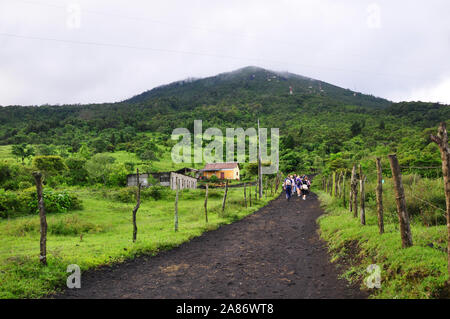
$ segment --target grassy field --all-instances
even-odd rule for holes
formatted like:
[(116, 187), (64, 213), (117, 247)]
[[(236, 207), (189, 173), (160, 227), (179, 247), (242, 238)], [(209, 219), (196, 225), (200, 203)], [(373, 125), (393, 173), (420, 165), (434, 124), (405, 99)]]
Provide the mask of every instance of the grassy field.
[[(333, 198), (328, 194), (319, 190), (315, 190), (319, 195), (321, 201), (328, 214), (322, 216), (318, 221), (322, 238), (327, 241), (334, 261), (351, 261), (343, 275), (350, 281), (360, 281), (368, 277), (367, 267), (373, 263), (381, 267), (381, 289), (369, 289), (372, 298), (437, 298), (448, 277), (447, 266), (447, 253), (445, 252), (447, 231), (445, 225), (431, 226), (424, 226), (418, 218), (413, 218), (411, 226), (414, 246), (406, 249), (401, 249), (401, 241), (398, 223), (394, 218), (390, 218), (390, 212), (387, 211), (385, 222), (385, 233), (381, 236), (378, 230), (376, 213), (374, 207), (369, 206), (366, 212), (366, 227), (360, 224), (359, 218), (355, 218)], [(350, 257), (349, 250), (355, 243), (358, 248), (357, 255)], [(362, 288), (367, 289), (363, 281)]]
[(67, 276), (66, 269), (69, 264), (78, 264), (82, 270), (118, 262), (143, 254), (154, 254), (161, 250), (169, 249), (202, 234), (206, 231), (215, 229), (221, 225), (241, 219), (266, 204), (270, 199), (258, 201), (253, 207), (245, 208), (243, 204), (243, 190), (239, 188), (229, 189), (225, 217), (219, 217), (223, 193), (222, 189), (211, 190), (208, 202), (209, 212), (209, 223), (205, 222), (203, 205), (204, 201), (204, 190), (185, 190), (181, 192), (179, 204), (179, 232), (174, 232), (174, 209), (173, 192), (168, 190), (169, 197), (163, 200), (144, 200), (137, 215), (138, 239), (136, 243), (132, 243), (132, 231), (131, 214), (134, 204), (128, 204), (108, 199), (108, 189), (80, 188), (69, 188), (69, 192), (77, 193), (83, 202), (84, 209), (68, 213), (48, 216), (48, 266), (44, 267), (39, 264), (39, 216), (29, 216), (8, 220), (0, 220), (0, 231), (2, 238), (0, 250), (0, 298), (38, 298), (57, 291), (65, 285)]
[(0, 161), (15, 162), (17, 162), (17, 159), (13, 157), (13, 156), (11, 153), (12, 149), (12, 145), (0, 145)]

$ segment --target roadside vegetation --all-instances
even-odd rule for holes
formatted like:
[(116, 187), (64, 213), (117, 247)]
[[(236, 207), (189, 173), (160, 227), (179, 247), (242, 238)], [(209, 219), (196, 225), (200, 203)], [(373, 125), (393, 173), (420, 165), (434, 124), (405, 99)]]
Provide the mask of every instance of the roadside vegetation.
[[(375, 195), (376, 181), (369, 177), (366, 186), (366, 198), (365, 205), (366, 225), (362, 226), (359, 218), (354, 218), (348, 207), (344, 208), (342, 204), (342, 198), (334, 197), (316, 187), (316, 191), (327, 213), (318, 220), (320, 227), (320, 235), (327, 243), (332, 256), (332, 261), (342, 266), (343, 277), (352, 282), (357, 282), (361, 284), (361, 288), (369, 291), (372, 298), (439, 298), (448, 278), (447, 263), (447, 232), (445, 216), (445, 199), (442, 179), (422, 178), (417, 175), (403, 175), (403, 182), (405, 190), (407, 209), (411, 219), (411, 229), (413, 241), (413, 246), (402, 250), (399, 227), (392, 181), (391, 177), (384, 177), (383, 192), (384, 220), (385, 233), (380, 235), (378, 226)], [(364, 281), (371, 275), (366, 270), (371, 263), (379, 266), (381, 270), (381, 288), (369, 289)]]
[(243, 188), (229, 188), (228, 193), (227, 204), (224, 216), (220, 216), (224, 189), (210, 189), (208, 199), (208, 223), (205, 222), (205, 216), (203, 207), (205, 190), (181, 190), (178, 204), (179, 222), (179, 232), (174, 232), (174, 204), (175, 192), (163, 187), (153, 190), (145, 190), (141, 207), (137, 215), (139, 234), (136, 244), (132, 242), (132, 232), (131, 213), (134, 205), (132, 197), (134, 192), (128, 192), (123, 189), (108, 189), (92, 187), (86, 188), (71, 187), (65, 191), (78, 197), (83, 204), (83, 208), (63, 213), (49, 214), (48, 218), (47, 261), (49, 266), (45, 267), (39, 263), (39, 219), (34, 215), (0, 220), (0, 232), (2, 236), (0, 251), (0, 298), (38, 298), (57, 291), (65, 286), (67, 276), (66, 267), (71, 264), (79, 265), (82, 271), (99, 266), (115, 263), (144, 254), (155, 254), (159, 251), (175, 247), (205, 232), (240, 219), (250, 214), (266, 204), (272, 197), (252, 202), (252, 207), (244, 208)]

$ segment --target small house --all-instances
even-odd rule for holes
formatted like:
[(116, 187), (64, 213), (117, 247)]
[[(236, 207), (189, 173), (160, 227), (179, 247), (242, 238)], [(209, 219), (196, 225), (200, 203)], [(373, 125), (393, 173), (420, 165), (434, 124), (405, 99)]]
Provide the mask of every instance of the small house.
[(206, 164), (204, 169), (200, 170), (203, 172), (203, 177), (209, 179), (214, 175), (220, 179), (236, 180), (240, 180), (240, 173), (239, 166), (237, 162), (229, 162), (227, 163), (214, 163)]
[[(162, 172), (158, 173), (151, 173), (139, 174), (139, 178), (142, 186), (147, 187), (151, 186), (149, 179), (150, 174), (157, 183), (157, 185), (168, 187), (175, 190), (178, 182), (179, 189), (187, 189), (185, 188), (196, 189), (197, 187), (197, 178), (181, 174), (174, 172)], [(127, 186), (137, 186), (137, 174), (131, 174), (127, 176)]]

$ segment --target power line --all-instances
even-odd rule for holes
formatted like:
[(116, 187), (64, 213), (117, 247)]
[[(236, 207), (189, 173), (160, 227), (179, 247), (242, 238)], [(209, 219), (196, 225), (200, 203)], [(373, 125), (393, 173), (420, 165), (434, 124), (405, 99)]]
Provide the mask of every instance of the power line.
[[(111, 43), (105, 43), (90, 41), (81, 41), (35, 36), (24, 35), (8, 33), (0, 33), (0, 36), (32, 40), (49, 41), (69, 44), (88, 45), (106, 47), (114, 47), (126, 49), (131, 49), (149, 51), (183, 54), (203, 56), (246, 61), (257, 61), (275, 63), (285, 65), (287, 64), (283, 61), (272, 60), (263, 58), (241, 57), (211, 53), (207, 53), (190, 51), (184, 51), (178, 50), (157, 48)], [(288, 64), (313, 69), (324, 69), (343, 72), (363, 73), (384, 77), (412, 77), (407, 75), (399, 75), (380, 73), (370, 72), (362, 70), (345, 69), (341, 68), (321, 66), (317, 65), (308, 65), (296, 63), (290, 63)]]
[[(224, 58), (242, 60), (261, 60), (259, 59), (245, 58), (239, 57), (216, 54), (202, 53), (201, 52), (185, 51), (169, 49), (165, 49), (148, 47), (129, 45), (124, 44), (108, 43), (104, 43), (89, 41), (82, 41), (52, 38), (33, 36), (15, 34), (7, 33), (0, 33), (0, 36), (10, 37), (24, 39), (46, 41), (65, 43), (71, 44), (86, 45), (100, 46), (109, 47), (114, 47), (127, 49), (131, 49), (162, 52), (173, 53), (196, 55)], [(277, 61), (265, 60), (268, 61), (280, 63), (282, 62)]]
[[(105, 16), (111, 16), (117, 18), (138, 21), (144, 21), (178, 28), (189, 28), (229, 36), (241, 38), (262, 38), (257, 36), (239, 33), (240, 34), (233, 33), (202, 27), (190, 25), (185, 25), (170, 23), (146, 17), (135, 17), (120, 15), (118, 14), (86, 9), (83, 8), (82, 11), (87, 13)], [(362, 70), (343, 69), (341, 68), (308, 65), (293, 63), (288, 63), (290, 64), (314, 69), (319, 68), (343, 72), (362, 73), (385, 77), (422, 78), (416, 75), (398, 74), (391, 74), (374, 72), (370, 72)], [(22, 0), (14, 0), (14, 2), (20, 2), (33, 5), (53, 7), (59, 9), (67, 9), (67, 6), (63, 5), (46, 3), (38, 1)], [(334, 53), (330, 52), (327, 53), (334, 55), (338, 54), (348, 56), (352, 56), (367, 60), (377, 61), (377, 60), (349, 52), (342, 52), (334, 51)], [(247, 60), (259, 61), (258, 60), (271, 62), (286, 65), (286, 62), (252, 58)], [(290, 46), (299, 44), (286, 41), (277, 40), (278, 43), (282, 43)], [(143, 48), (124, 45), (115, 45), (105, 44), (108, 46), (116, 46), (139, 49)], [(310, 48), (311, 49), (323, 53), (327, 52), (321, 48)], [(153, 49), (168, 52), (175, 52), (175, 50)], [(227, 56), (226, 58), (241, 59), (241, 58)], [(215, 54), (209, 56), (213, 56), (220, 57)], [(302, 45), (302, 49), (304, 49), (305, 45)], [(176, 53), (184, 53), (179, 51)]]

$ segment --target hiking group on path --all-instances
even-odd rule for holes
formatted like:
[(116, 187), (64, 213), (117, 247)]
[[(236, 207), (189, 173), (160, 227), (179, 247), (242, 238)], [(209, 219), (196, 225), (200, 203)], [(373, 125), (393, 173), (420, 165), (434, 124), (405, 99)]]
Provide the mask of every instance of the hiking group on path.
[(303, 200), (306, 200), (306, 197), (309, 193), (309, 191), (311, 183), (307, 175), (299, 176), (295, 175), (297, 174), (292, 174), (287, 176), (283, 184), (283, 189), (285, 190), (286, 194), (286, 199), (289, 201), (291, 197), (292, 197), (296, 192), (298, 197), (302, 196)]

